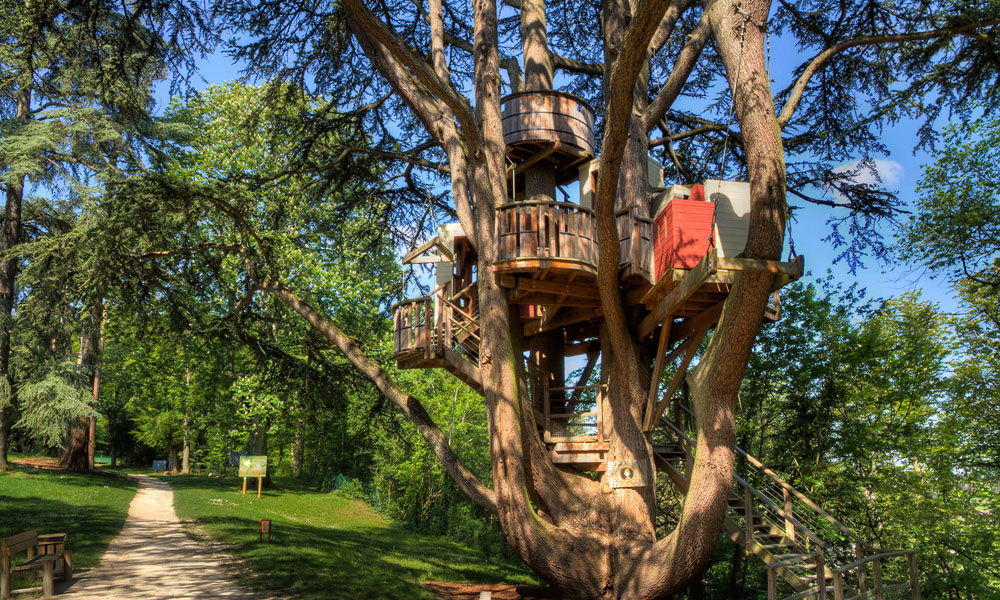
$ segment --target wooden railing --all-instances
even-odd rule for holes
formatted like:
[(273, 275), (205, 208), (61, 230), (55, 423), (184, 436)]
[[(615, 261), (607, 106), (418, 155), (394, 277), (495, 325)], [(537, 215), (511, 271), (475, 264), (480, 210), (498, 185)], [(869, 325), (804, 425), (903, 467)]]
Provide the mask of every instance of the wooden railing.
[[(738, 512), (731, 517), (746, 529), (741, 533), (748, 550), (760, 555), (763, 546), (754, 548), (757, 522), (773, 535), (780, 535), (788, 556), (799, 556), (794, 561), (782, 559), (783, 553), (766, 552), (771, 555), (768, 566), (768, 600), (777, 600), (777, 575), (781, 574), (787, 581), (797, 575), (787, 570), (794, 565), (801, 565), (803, 560), (812, 561), (818, 576), (811, 586), (785, 599), (810, 598), (826, 598), (828, 590), (827, 580), (831, 581), (834, 600), (870, 598), (884, 600), (888, 592), (909, 592), (913, 600), (919, 600), (920, 592), (914, 551), (877, 550), (758, 460), (737, 446), (735, 450), (748, 467), (742, 475), (734, 473), (734, 497), (741, 501), (730, 505), (730, 510)], [(696, 443), (685, 431), (693, 430), (694, 414), (679, 398), (674, 400), (673, 421), (662, 418), (663, 429), (675, 438), (689, 456), (694, 454)], [(886, 559), (904, 557), (908, 560), (908, 581), (890, 584), (884, 582), (882, 565)]]
[(653, 220), (640, 215), (638, 207), (634, 205), (616, 212), (616, 222), (619, 236), (620, 250), (620, 268), (626, 270), (625, 277), (632, 275), (638, 275), (652, 282), (653, 272), (652, 256), (653, 242)]
[[(853, 562), (830, 569), (833, 577), (834, 600), (844, 600), (848, 598), (872, 598), (876, 600), (884, 600), (891, 594), (908, 592), (912, 600), (920, 600), (920, 588), (915, 551), (887, 551), (871, 555), (863, 556)], [(907, 581), (899, 583), (886, 583), (883, 572), (884, 564), (889, 560), (897, 560), (902, 558), (906, 560)]]
[(445, 349), (453, 350), (478, 366), (478, 355), (480, 343), (478, 316), (447, 297), (444, 291), (444, 286), (440, 286), (427, 296), (404, 301), (393, 305), (394, 315), (394, 355), (423, 353), (425, 358), (439, 357)]
[[(563, 267), (574, 268), (596, 272), (597, 256), (596, 234), (594, 213), (590, 210), (571, 203), (543, 201), (508, 202), (497, 209), (496, 234), (498, 252), (495, 269), (510, 270), (528, 268), (552, 268), (555, 261), (559, 261)], [(548, 261), (544, 265), (540, 261)]]
[(409, 352), (422, 351), (426, 352), (433, 348), (433, 294), (424, 297), (403, 301), (393, 305), (394, 317), (394, 354), (401, 354)]

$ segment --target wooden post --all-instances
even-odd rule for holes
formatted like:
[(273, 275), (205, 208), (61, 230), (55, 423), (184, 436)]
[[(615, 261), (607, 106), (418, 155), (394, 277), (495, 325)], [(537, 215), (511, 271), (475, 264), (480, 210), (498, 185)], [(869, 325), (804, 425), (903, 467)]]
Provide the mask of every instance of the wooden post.
[(920, 600), (921, 596), (920, 591), (920, 586), (917, 569), (915, 552), (910, 552), (907, 557), (909, 569), (911, 593), (912, 600)]
[(597, 442), (604, 442), (603, 409), (602, 409), (604, 398), (604, 393), (605, 385), (598, 385), (596, 391), (596, 400), (595, 411), (597, 414)]
[(795, 540), (795, 529), (790, 517), (792, 517), (792, 498), (791, 494), (787, 488), (783, 487), (784, 508), (785, 516), (785, 533), (788, 538), (793, 541)]
[(881, 569), (881, 560), (877, 558), (872, 561), (872, 569), (873, 585), (875, 597), (876, 600), (885, 600), (882, 584)]
[(550, 442), (552, 429), (550, 397), (548, 377), (548, 373), (545, 371), (540, 369), (541, 375), (540, 379), (543, 390), (543, 400), (544, 422), (545, 420), (543, 435), (544, 440), (546, 443)]
[(823, 552), (819, 551), (816, 558), (816, 570), (817, 596), (818, 600), (826, 600), (827, 594), (827, 589), (825, 567)]
[(744, 488), (744, 493), (745, 513), (744, 517), (745, 521), (745, 526), (746, 548), (748, 552), (752, 552), (754, 539), (753, 532), (752, 512), (751, 493), (749, 488)]
[(243, 483), (242, 494), (245, 495), (246, 491), (247, 483), (247, 479), (245, 476), (243, 479)]
[(773, 568), (769, 568), (767, 578), (767, 594), (768, 600), (777, 600), (777, 586), (775, 572)]
[(258, 485), (257, 498), (260, 499), (261, 497), (262, 486), (262, 482), (263, 478), (262, 477), (258, 477)]
[[(866, 566), (860, 565), (858, 572), (858, 587), (859, 594), (863, 595), (867, 594), (868, 590), (866, 578)], [(855, 543), (855, 555), (857, 559), (861, 559), (864, 555), (864, 551), (862, 547), (859, 543)]]
[(10, 555), (5, 541), (0, 548), (0, 598), (7, 599), (11, 598), (11, 575), (10, 571), (11, 567)]
[(842, 573), (838, 572), (833, 572), (833, 580), (834, 594), (835, 600), (844, 600), (844, 595)]
[(54, 595), (54, 561), (47, 560), (43, 562), (43, 595), (47, 597)]
[(425, 358), (429, 359), (434, 357), (433, 350), (431, 343), (431, 316), (430, 299), (424, 301), (423, 316), (424, 320), (423, 324), (424, 352)]

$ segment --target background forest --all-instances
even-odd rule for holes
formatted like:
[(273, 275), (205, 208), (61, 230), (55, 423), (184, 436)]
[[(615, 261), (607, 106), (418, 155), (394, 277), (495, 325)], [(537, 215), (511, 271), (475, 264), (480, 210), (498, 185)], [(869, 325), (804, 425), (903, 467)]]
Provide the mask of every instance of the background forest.
[[(70, 466), (86, 464), (88, 445), (116, 465), (143, 465), (165, 458), (174, 472), (231, 473), (230, 452), (268, 454), (270, 473), (289, 475), (366, 500), (383, 513), (418, 530), (441, 533), (481, 549), (485, 560), (507, 552), (495, 517), (464, 498), (415, 427), (311, 325), (272, 296), (253, 294), (254, 266), (259, 259), (419, 396), (465, 465), (487, 486), (491, 476), (486, 417), (480, 396), (444, 372), (393, 369), (391, 305), (427, 285), (428, 273), (399, 266), (407, 241), (437, 224), (442, 191), (413, 184), (407, 171), (385, 182), (387, 152), (342, 153), (343, 147), (365, 146), (371, 133), (327, 96), (310, 94), (297, 84), (227, 84), (176, 97), (161, 117), (150, 117), (153, 82), (190, 67), (191, 57), (217, 42), (181, 4), (137, 16), (155, 36), (130, 35), (109, 8), (88, 20), (110, 19), (93, 48), (71, 18), (48, 30), (28, 20), (4, 19), (5, 39), (26, 39), (21, 27), (50, 48), (74, 47), (77, 53), (39, 52), (49, 62), (25, 60), (24, 43), (4, 41), (2, 81), (34, 81), (33, 85), (1, 85), (0, 159), (7, 202), (5, 232), (16, 222), (21, 230), (4, 236), (3, 297), (8, 307), (0, 390), (2, 471), (7, 453), (60, 455)], [(924, 598), (1000, 599), (1000, 229), (1000, 122), (987, 116), (940, 128), (934, 163), (926, 165), (910, 217), (885, 230), (885, 255), (868, 269), (907, 267), (950, 282), (956, 309), (946, 311), (914, 291), (892, 296), (886, 290), (843, 285), (815, 263), (807, 277), (781, 291), (781, 320), (762, 329), (741, 388), (738, 444), (878, 547), (917, 549)], [(764, 566), (721, 535), (711, 565), (686, 591), (689, 598), (757, 598), (764, 586)], [(130, 48), (116, 59), (100, 55), (101, 43)], [(428, 207), (415, 227), (397, 214)], [(239, 253), (251, 236), (261, 256)], [(821, 231), (821, 223), (795, 223), (798, 229)], [(665, 510), (661, 527), (670, 528), (672, 512)]]

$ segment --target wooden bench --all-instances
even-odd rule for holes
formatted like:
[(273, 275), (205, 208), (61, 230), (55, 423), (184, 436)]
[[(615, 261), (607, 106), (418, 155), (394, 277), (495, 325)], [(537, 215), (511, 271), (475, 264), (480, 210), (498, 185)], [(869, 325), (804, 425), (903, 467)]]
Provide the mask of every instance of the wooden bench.
[[(36, 531), (32, 530), (5, 538), (0, 539), (0, 596), (5, 600), (12, 599), (11, 578), (14, 572), (27, 572), (31, 582), (40, 570), (43, 583), (41, 590), (46, 597), (54, 595), (54, 580), (57, 569), (61, 570), (63, 579), (69, 581), (72, 577), (72, 552), (65, 549), (66, 534), (51, 534), (39, 536)], [(13, 566), (11, 558), (22, 552), (26, 552), (27, 558), (23, 563)], [(30, 590), (18, 590), (19, 594)], [(32, 587), (30, 591), (40, 590)]]

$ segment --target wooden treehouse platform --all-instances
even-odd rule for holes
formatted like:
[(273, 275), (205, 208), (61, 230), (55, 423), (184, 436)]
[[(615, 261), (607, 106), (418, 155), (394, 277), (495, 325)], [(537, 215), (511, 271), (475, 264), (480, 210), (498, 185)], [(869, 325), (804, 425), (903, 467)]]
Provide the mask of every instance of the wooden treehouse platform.
[[(503, 98), (503, 122), (510, 201), (496, 208), (496, 259), (489, 273), (477, 273), (477, 255), (458, 224), (442, 225), (437, 235), (407, 254), (403, 264), (436, 264), (437, 286), (430, 295), (394, 304), (394, 358), (400, 368), (442, 368), (483, 394), (479, 365), (480, 333), (476, 277), (494, 277), (520, 312), (532, 406), (538, 432), (557, 468), (601, 472), (611, 488), (647, 484), (631, 478), (645, 467), (629, 461), (610, 463), (610, 433), (605, 418), (607, 386), (589, 384), (600, 355), (599, 331), (603, 318), (597, 285), (598, 243), (592, 201), (601, 162), (594, 159), (594, 112), (584, 100), (559, 92), (530, 90)], [(747, 182), (708, 180), (700, 184), (664, 186), (661, 167), (650, 159), (646, 171), (650, 195), (615, 212), (620, 257), (618, 269), (621, 296), (639, 343), (655, 358), (642, 422), (658, 468), (681, 493), (686, 493), (696, 447), (694, 417), (676, 395), (706, 333), (716, 326), (740, 273), (772, 274), (774, 297), (764, 316), (770, 322), (780, 318), (778, 290), (804, 273), (803, 257), (786, 262), (742, 258), (749, 228), (750, 190)], [(747, 468), (735, 474), (724, 527), (728, 536), (767, 564), (769, 600), (883, 598), (892, 592), (920, 600), (914, 552), (875, 549), (750, 455), (737, 448)], [(541, 184), (564, 185), (576, 179), (580, 183), (579, 203), (553, 201)], [(574, 386), (566, 381), (566, 357), (585, 355), (588, 359)], [(909, 573), (907, 581), (887, 581), (883, 567), (893, 562), (891, 573)], [(675, 364), (670, 381), (661, 382), (668, 365)]]

